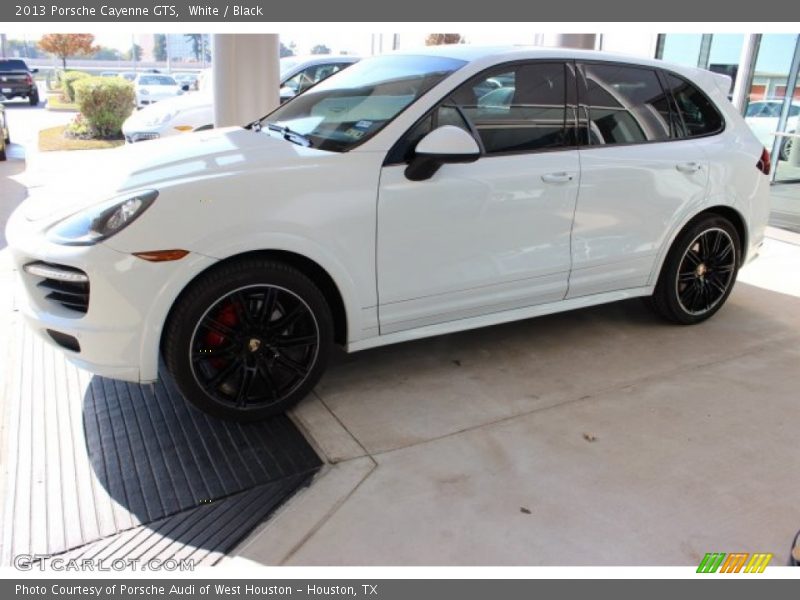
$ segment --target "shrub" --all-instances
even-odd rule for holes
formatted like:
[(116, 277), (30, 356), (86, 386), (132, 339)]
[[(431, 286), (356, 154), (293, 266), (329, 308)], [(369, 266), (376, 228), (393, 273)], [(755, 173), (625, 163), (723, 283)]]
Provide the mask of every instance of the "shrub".
[(76, 101), (74, 84), (79, 81), (91, 77), (89, 73), (78, 71), (67, 71), (60, 77), (61, 81), (61, 85), (62, 95), (65, 102), (73, 103)]
[(131, 113), (134, 106), (134, 91), (131, 83), (121, 78), (90, 77), (82, 79), (75, 83), (76, 100), (83, 120), (94, 138), (105, 139), (120, 138), (122, 124)]

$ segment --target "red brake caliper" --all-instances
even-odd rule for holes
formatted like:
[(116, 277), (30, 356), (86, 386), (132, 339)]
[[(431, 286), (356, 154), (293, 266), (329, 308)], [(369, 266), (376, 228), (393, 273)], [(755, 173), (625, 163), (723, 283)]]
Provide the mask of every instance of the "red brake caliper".
[[(235, 308), (232, 302), (228, 302), (216, 315), (216, 320), (222, 324), (232, 328), (238, 327), (238, 319)], [(214, 331), (208, 331), (205, 342), (208, 348), (213, 348), (218, 347), (226, 343), (227, 339), (225, 335)], [(228, 362), (222, 358), (215, 358), (210, 361), (214, 369), (220, 369)]]

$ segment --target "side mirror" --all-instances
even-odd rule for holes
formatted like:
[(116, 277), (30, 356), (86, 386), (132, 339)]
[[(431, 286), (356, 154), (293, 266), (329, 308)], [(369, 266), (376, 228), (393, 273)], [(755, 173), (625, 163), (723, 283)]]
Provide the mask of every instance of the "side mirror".
[(39, 72), (39, 70), (38, 68), (34, 68), (29, 71), (34, 74), (35, 74)]
[(187, 92), (191, 89), (190, 88), (189, 84), (183, 84), (181, 87), (182, 91)]
[(480, 156), (480, 149), (473, 136), (461, 128), (451, 125), (444, 125), (430, 132), (421, 139), (415, 149), (415, 154), (405, 171), (406, 177), (413, 181), (421, 181), (431, 178), (443, 164), (456, 163), (470, 163), (476, 161)]

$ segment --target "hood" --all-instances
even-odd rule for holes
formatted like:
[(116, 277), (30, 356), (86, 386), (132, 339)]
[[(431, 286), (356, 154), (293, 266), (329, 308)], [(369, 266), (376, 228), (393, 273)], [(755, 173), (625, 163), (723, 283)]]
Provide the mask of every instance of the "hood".
[[(65, 179), (35, 190), (25, 202), (24, 214), (28, 220), (55, 220), (123, 193), (139, 189), (154, 189), (179, 184), (181, 180), (216, 177), (245, 169), (251, 170), (283, 166), (294, 163), (305, 156), (321, 156), (329, 153), (294, 144), (266, 131), (256, 132), (237, 127), (191, 133), (138, 144), (126, 145), (117, 149), (105, 151), (88, 165), (86, 173), (69, 172)], [(90, 188), (85, 184), (91, 180)]]

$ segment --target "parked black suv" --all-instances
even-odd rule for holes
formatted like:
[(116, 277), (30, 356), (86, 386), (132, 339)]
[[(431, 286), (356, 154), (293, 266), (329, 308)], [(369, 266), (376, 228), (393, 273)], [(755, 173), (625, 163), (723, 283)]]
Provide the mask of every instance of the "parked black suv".
[(31, 106), (37, 106), (39, 103), (39, 95), (37, 86), (32, 75), (38, 71), (38, 69), (29, 69), (26, 63), (20, 59), (0, 59), (0, 95), (4, 96), (8, 99), (19, 97), (28, 99)]

